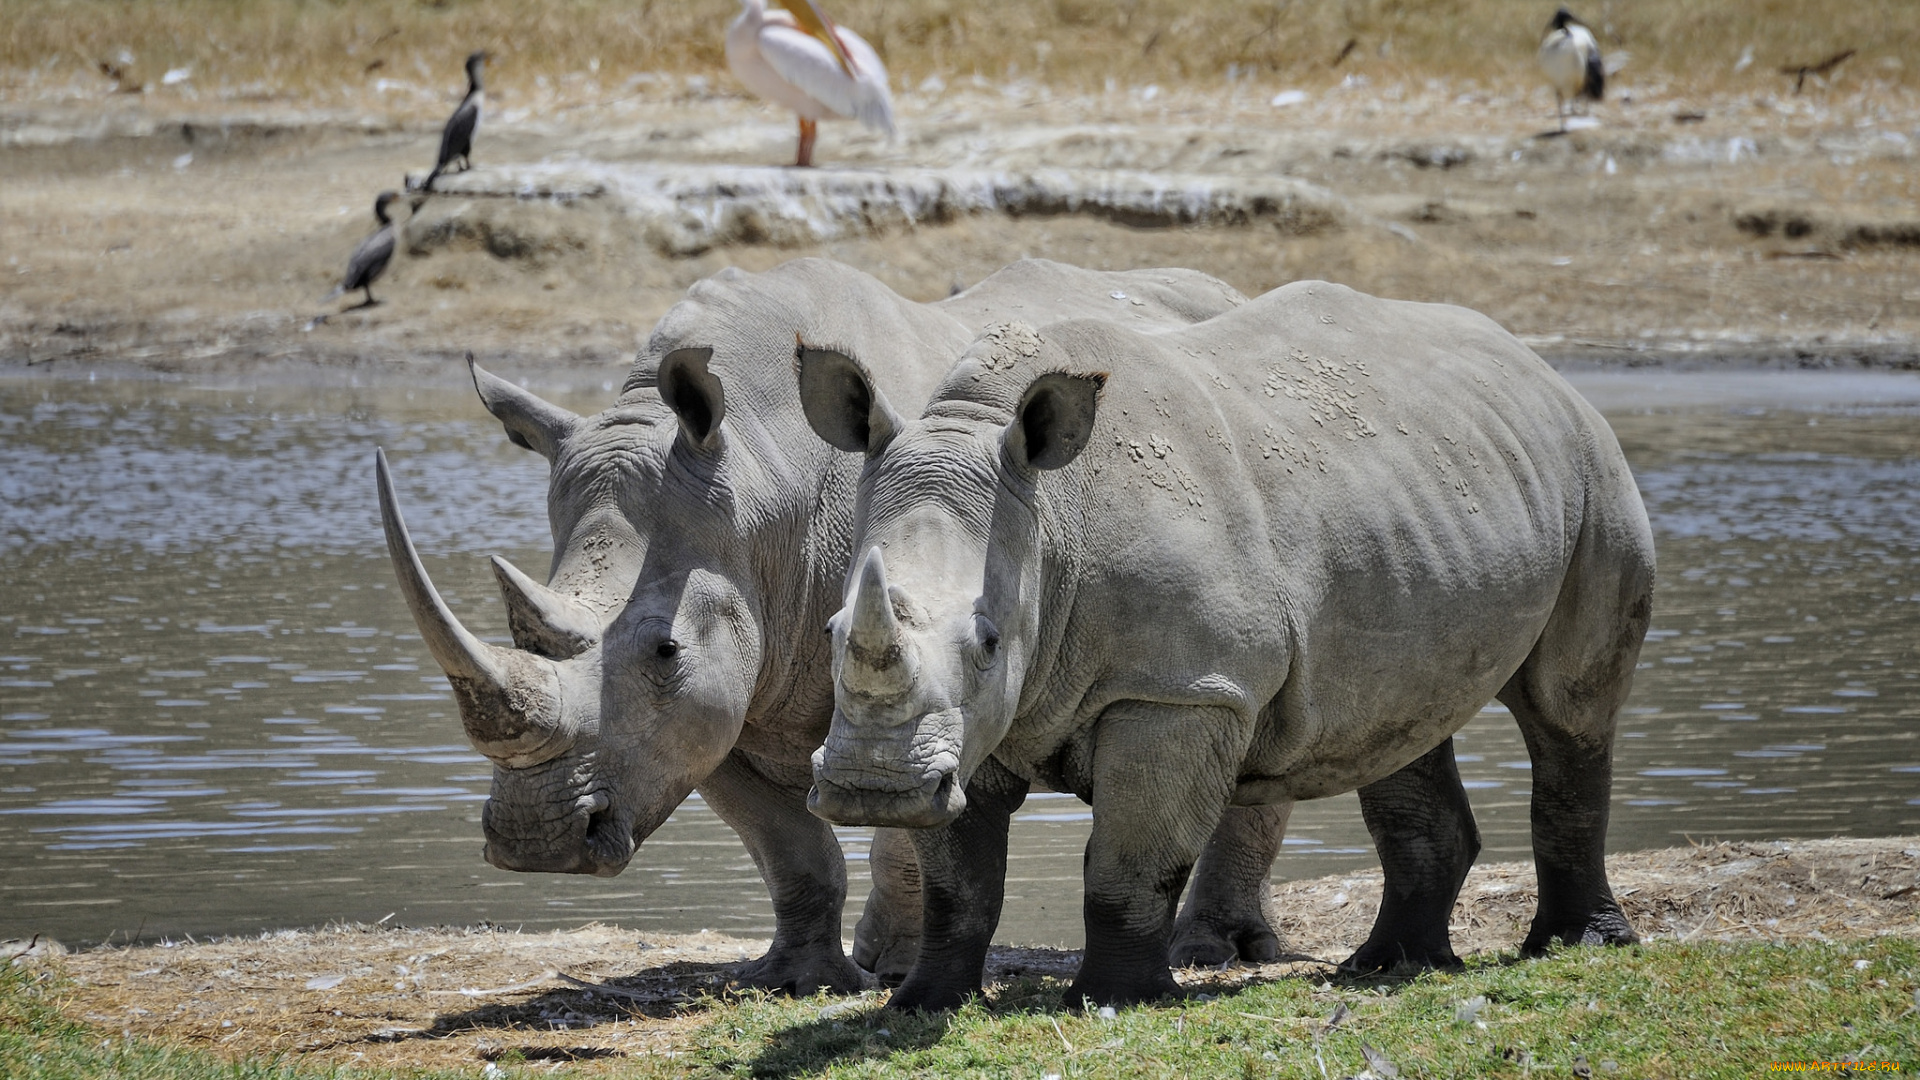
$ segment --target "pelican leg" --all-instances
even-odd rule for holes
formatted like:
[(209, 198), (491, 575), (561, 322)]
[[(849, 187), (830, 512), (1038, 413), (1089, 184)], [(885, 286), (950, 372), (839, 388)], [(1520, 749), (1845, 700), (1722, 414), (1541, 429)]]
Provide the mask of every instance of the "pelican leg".
[(796, 167), (810, 167), (813, 148), (817, 133), (817, 121), (799, 118), (799, 140)]

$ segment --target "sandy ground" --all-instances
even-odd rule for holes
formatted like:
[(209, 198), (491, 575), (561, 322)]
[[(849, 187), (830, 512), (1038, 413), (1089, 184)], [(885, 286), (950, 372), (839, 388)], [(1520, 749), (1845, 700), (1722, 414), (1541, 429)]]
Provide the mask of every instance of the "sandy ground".
[[(74, 955), (42, 942), (18, 962), (40, 964), (71, 978), (67, 1010), (106, 1030), (176, 1041), (236, 1057), (287, 1053), (320, 1062), (441, 1067), (475, 1064), (514, 1051), (527, 1060), (570, 1061), (587, 1073), (613, 1067), (623, 1058), (685, 1052), (711, 1001), (727, 993), (730, 965), (763, 952), (767, 944), (712, 935), (646, 936), (599, 924), (567, 932), (520, 933), (500, 928), (439, 929), (351, 926), (210, 941), (102, 948)], [(1920, 934), (1920, 837), (1729, 843), (1618, 855), (1608, 859), (1612, 883), (1632, 922), (1646, 940), (1794, 941)], [(1271, 965), (1183, 971), (1179, 981), (1194, 992), (1223, 993), (1246, 983), (1286, 978), (1320, 978), (1365, 937), (1379, 904), (1380, 875), (1370, 872), (1276, 885), (1282, 939), (1295, 958)], [(1511, 950), (1523, 936), (1536, 899), (1530, 863), (1480, 865), (1468, 876), (1452, 927), (1455, 949), (1463, 955)], [(1079, 953), (1055, 949), (996, 947), (989, 961), (989, 986), (1020, 975), (1071, 976)], [(0, 955), (21, 953), (29, 943), (0, 944)]]
[(1213, 272), (1251, 295), (1296, 278), (1323, 277), (1388, 296), (1462, 303), (1489, 312), (1555, 361), (1760, 360), (1793, 365), (1920, 364), (1920, 99), (1889, 84), (1699, 99), (1621, 78), (1622, 91), (1594, 110), (1593, 126), (1551, 138), (1552, 104), (1543, 88), (1504, 93), (1448, 84), (1340, 86), (1276, 108), (1268, 90), (1129, 88), (1070, 98), (1027, 83), (922, 88), (899, 97), (905, 135), (891, 145), (847, 124), (825, 126), (818, 160), (842, 171), (1127, 171), (1190, 187), (1300, 183), (1326, 193), (1339, 212), (1186, 225), (1062, 206), (908, 219), (887, 207), (828, 237), (747, 225), (720, 229), (705, 243), (664, 244), (628, 204), (601, 191), (578, 198), (495, 198), (515, 169), (585, 163), (641, 176), (669, 166), (771, 167), (792, 154), (790, 119), (705, 81), (665, 80), (561, 107), (508, 98), (489, 117), (476, 147), (477, 171), (414, 209), (403, 250), (365, 310), (318, 303), (371, 223), (372, 196), (430, 163), (440, 114), (432, 101), (358, 112), (131, 95), (0, 101), (0, 366), (92, 371), (124, 363), (183, 370), (314, 364), (449, 363), (470, 347), (497, 363), (621, 367), (654, 321), (693, 282), (729, 264), (756, 270), (801, 254), (827, 254), (868, 270), (913, 299), (935, 299), (1024, 254), (1101, 267), (1181, 265)]

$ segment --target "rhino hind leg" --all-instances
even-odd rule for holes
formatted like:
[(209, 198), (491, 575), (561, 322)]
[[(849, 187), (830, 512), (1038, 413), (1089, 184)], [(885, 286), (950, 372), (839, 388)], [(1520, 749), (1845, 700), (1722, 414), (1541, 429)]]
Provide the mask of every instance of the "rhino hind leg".
[(697, 788), (711, 807), (743, 840), (769, 890), (776, 918), (775, 940), (765, 956), (735, 968), (734, 979), (742, 985), (805, 996), (824, 989), (847, 994), (865, 988), (869, 981), (845, 954), (841, 942), (842, 914), (846, 891), (845, 861), (830, 825), (806, 812), (804, 790), (794, 791), (764, 777), (735, 752)]
[(874, 974), (884, 986), (899, 986), (917, 958), (922, 934), (922, 898), (920, 873), (910, 832), (900, 829), (876, 828), (870, 848), (869, 866), (873, 882), (862, 916), (855, 928), (853, 960), (863, 969)]
[(1451, 969), (1463, 966), (1451, 947), (1448, 924), (1462, 884), (1481, 847), (1480, 836), (1457, 771), (1451, 737), (1399, 771), (1358, 790), (1363, 816), (1381, 859), (1384, 875), (1382, 903), (1369, 938), (1340, 968), (1354, 974), (1413, 969)]
[(1272, 865), (1281, 847), (1292, 803), (1258, 806), (1228, 806), (1194, 868), (1188, 898), (1176, 922), (1169, 960), (1172, 967), (1219, 966), (1237, 959), (1253, 963), (1270, 963), (1281, 956), (1280, 942), (1272, 927), (1277, 923), (1269, 880)]
[[(1522, 729), (1533, 763), (1532, 838), (1538, 882), (1538, 906), (1531, 928), (1521, 947), (1522, 954), (1536, 957), (1555, 945), (1632, 944), (1637, 938), (1610, 889), (1603, 860), (1611, 782), (1610, 746), (1593, 747), (1546, 727), (1523, 722)], [(1508, 703), (1518, 717), (1522, 709)]]
[(1611, 794), (1612, 750), (1617, 712), (1626, 700), (1651, 612), (1653, 551), (1642, 516), (1625, 513), (1589, 520), (1580, 539), (1558, 603), (1535, 649), (1499, 694), (1520, 726), (1532, 764), (1531, 828), (1538, 881), (1538, 909), (1521, 952), (1534, 956), (1557, 944), (1627, 944), (1637, 940), (1607, 881), (1604, 853)]
[(956, 1009), (980, 992), (988, 948), (999, 921), (1004, 895), (1010, 817), (1026, 797), (1028, 784), (990, 758), (975, 773), (966, 788), (967, 806), (960, 816), (948, 825), (911, 830), (912, 842), (921, 873), (923, 905), (923, 935), (915, 963), (886, 1005), (889, 1010), (942, 1011)]

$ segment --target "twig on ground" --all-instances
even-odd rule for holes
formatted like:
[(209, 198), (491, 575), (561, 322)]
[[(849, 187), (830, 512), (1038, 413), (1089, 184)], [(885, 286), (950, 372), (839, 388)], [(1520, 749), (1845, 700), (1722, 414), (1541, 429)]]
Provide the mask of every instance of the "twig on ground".
[(510, 986), (488, 989), (463, 988), (458, 990), (443, 990), (426, 991), (430, 994), (472, 997), (483, 997), (518, 992), (531, 989), (559, 975), (556, 970), (549, 970), (532, 979)]

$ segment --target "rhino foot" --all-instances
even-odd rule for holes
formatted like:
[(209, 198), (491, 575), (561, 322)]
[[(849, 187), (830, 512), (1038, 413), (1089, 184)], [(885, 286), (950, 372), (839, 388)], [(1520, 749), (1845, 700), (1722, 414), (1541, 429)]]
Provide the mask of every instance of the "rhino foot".
[(773, 950), (759, 959), (741, 964), (733, 970), (733, 981), (738, 985), (806, 997), (822, 990), (840, 994), (853, 993), (873, 987), (873, 980), (835, 947), (830, 954), (826, 951)]
[(1174, 941), (1169, 951), (1169, 964), (1175, 968), (1203, 966), (1218, 967), (1235, 960), (1258, 964), (1274, 962), (1281, 955), (1280, 942), (1263, 917), (1256, 916), (1230, 921), (1219, 918), (1197, 917), (1183, 920), (1176, 928)]
[(1338, 970), (1344, 975), (1361, 976), (1383, 973), (1394, 974), (1408, 974), (1429, 970), (1455, 971), (1463, 969), (1464, 965), (1448, 944), (1442, 943), (1436, 946), (1411, 945), (1404, 942), (1377, 942), (1371, 940), (1340, 964)]
[(1521, 948), (1522, 955), (1530, 957), (1544, 955), (1554, 945), (1625, 945), (1637, 943), (1638, 939), (1617, 903), (1607, 900), (1583, 918), (1549, 921), (1544, 911), (1537, 915), (1531, 930)]
[(1083, 970), (1064, 993), (1064, 1004), (1070, 1010), (1078, 1010), (1086, 1007), (1111, 1006), (1119, 1007), (1179, 997), (1182, 991), (1169, 970), (1162, 967), (1156, 972), (1142, 976), (1126, 977), (1118, 973), (1090, 975)]
[(910, 978), (895, 990), (885, 1006), (887, 1010), (899, 1012), (915, 1011), (926, 1012), (955, 1011), (980, 992), (978, 988), (954, 983), (940, 983), (933, 980), (915, 980)]

